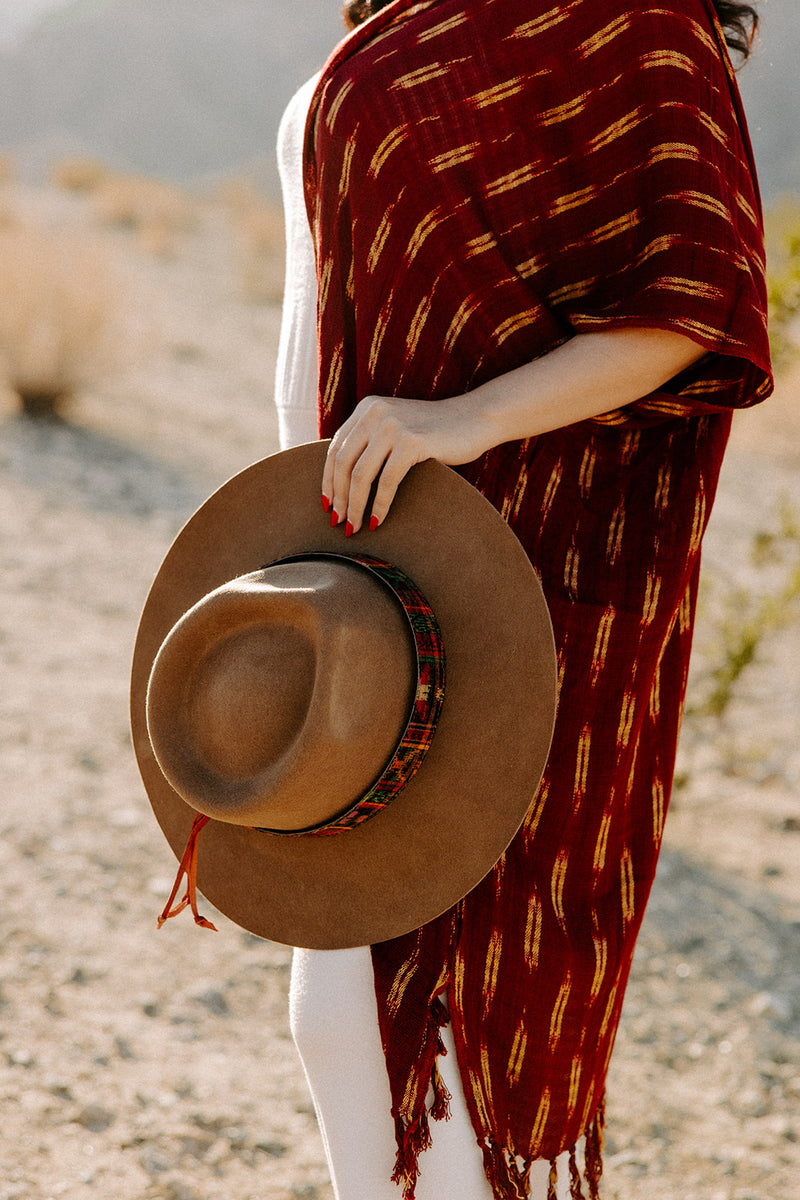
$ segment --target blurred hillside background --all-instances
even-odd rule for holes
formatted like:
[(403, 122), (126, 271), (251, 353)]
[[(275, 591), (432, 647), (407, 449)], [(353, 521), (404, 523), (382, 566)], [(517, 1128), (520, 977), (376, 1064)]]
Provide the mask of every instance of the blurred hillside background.
[(290, 94), (319, 67), (344, 31), (336, 0), (146, 0), (1, 0), (0, 15), (0, 145), (14, 152), (20, 173), (31, 180), (41, 176), (55, 157), (78, 153), (96, 156), (117, 169), (154, 174), (180, 183), (204, 181), (245, 167), (262, 173), (266, 188), (275, 193), (274, 141), (280, 114)]
[[(155, 174), (177, 182), (193, 182), (247, 167), (261, 171), (268, 190), (275, 191), (276, 181), (272, 150), (279, 116), (289, 94), (318, 67), (342, 32), (338, 0), (64, 0), (2, 0), (0, 7), (0, 146), (13, 150), (24, 176), (41, 174), (55, 155), (82, 153), (101, 158), (117, 169)], [(800, 7), (795, 0), (762, 0), (762, 47), (741, 77), (765, 196), (770, 199), (785, 191), (800, 191), (800, 68)]]

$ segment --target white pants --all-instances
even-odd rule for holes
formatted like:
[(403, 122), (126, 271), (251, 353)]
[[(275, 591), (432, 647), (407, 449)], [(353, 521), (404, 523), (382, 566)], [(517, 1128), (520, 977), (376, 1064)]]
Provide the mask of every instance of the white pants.
[[(336, 1200), (401, 1200), (401, 1189), (391, 1181), (396, 1151), (389, 1082), (380, 1039), (370, 948), (362, 947), (350, 950), (324, 951), (294, 950), (290, 996), (290, 1024), (314, 1102), (331, 1175)], [(448, 1054), (438, 1062), (441, 1078), (452, 1096), (450, 1121), (431, 1121), (432, 1147), (420, 1156), (416, 1200), (494, 1200), (483, 1169), (483, 1158), (469, 1117), (456, 1059), (452, 1032), (449, 1025), (440, 1031)], [(530, 1200), (546, 1200), (549, 1164), (537, 1160), (530, 1173)], [(559, 1200), (568, 1200), (566, 1154), (559, 1161)]]

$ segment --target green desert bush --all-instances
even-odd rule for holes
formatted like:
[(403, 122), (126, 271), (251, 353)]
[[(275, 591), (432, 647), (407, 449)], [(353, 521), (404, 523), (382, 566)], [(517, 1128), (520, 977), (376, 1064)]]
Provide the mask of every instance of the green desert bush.
[(704, 651), (698, 646), (703, 667), (694, 690), (694, 699), (687, 707), (687, 717), (698, 716), (723, 717), (735, 696), (737, 683), (747, 668), (763, 650), (765, 643), (777, 633), (800, 620), (800, 516), (787, 498), (780, 503), (773, 529), (759, 531), (753, 536), (750, 549), (752, 561), (768, 582), (763, 589), (742, 586), (712, 570), (707, 571), (701, 593), (699, 620), (705, 628), (707, 644)]
[(785, 197), (766, 214), (767, 272), (771, 347), (774, 364), (779, 371), (793, 362), (797, 352), (797, 339), (792, 334), (800, 309), (800, 199), (796, 197)]

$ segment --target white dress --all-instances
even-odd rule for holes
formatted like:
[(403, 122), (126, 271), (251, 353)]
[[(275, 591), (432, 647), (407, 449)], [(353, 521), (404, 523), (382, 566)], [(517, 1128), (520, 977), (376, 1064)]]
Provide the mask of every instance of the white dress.
[[(337, 1200), (401, 1200), (401, 1189), (391, 1182), (396, 1150), (389, 1083), (380, 1038), (371, 957), (368, 946), (347, 950), (294, 950), (290, 996), (290, 1023), (315, 1106)], [(317, 75), (302, 86), (289, 103), (279, 126), (277, 148), (287, 236), (286, 279), (274, 394), (282, 449), (317, 439), (317, 404), (316, 274), (314, 250), (304, 202), (302, 163), (305, 122)], [(441, 1031), (447, 1055), (439, 1061), (440, 1074), (452, 1097), (450, 1121), (432, 1122), (432, 1145), (420, 1158), (416, 1200), (492, 1200), (492, 1191), (483, 1170), (483, 1158), (467, 1110), (449, 1025)], [(531, 1174), (531, 1200), (545, 1200), (549, 1169), (544, 1162), (534, 1164)], [(566, 1186), (566, 1171), (560, 1162), (559, 1197)]]
[(279, 423), (280, 447), (284, 449), (317, 439), (317, 403), (316, 278), (314, 249), (305, 207), (302, 178), (303, 139), (306, 115), (318, 76), (314, 76), (291, 98), (280, 123), (277, 138), (277, 151), (286, 229), (286, 274), (274, 393)]

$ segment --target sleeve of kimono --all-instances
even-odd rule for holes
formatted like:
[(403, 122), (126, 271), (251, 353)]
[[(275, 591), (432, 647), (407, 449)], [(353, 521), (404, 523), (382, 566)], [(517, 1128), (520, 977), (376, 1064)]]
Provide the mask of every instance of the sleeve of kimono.
[[(584, 205), (578, 188), (574, 207), (552, 215), (552, 232), (575, 258), (566, 273), (582, 282), (560, 307), (561, 314), (578, 333), (623, 326), (657, 327), (687, 334), (709, 353), (658, 392), (601, 419), (606, 423), (703, 414), (752, 405), (768, 396), (772, 388), (767, 327), (767, 303), (760, 203), (749, 139), (730, 61), (710, 0), (667, 1), (655, 7), (641, 6), (635, 20), (613, 22), (596, 35), (598, 60), (611, 39), (619, 41), (612, 61), (625, 65), (594, 88), (593, 135), (582, 158), (585, 189), (595, 202)], [(590, 40), (581, 49), (587, 76), (594, 51)]]
[(316, 75), (299, 89), (288, 105), (279, 127), (277, 149), (286, 227), (286, 271), (275, 379), (274, 396), (278, 419), (280, 445), (282, 449), (317, 439), (317, 394), (316, 271), (314, 249), (303, 197), (302, 150), (305, 118), (317, 79)]

